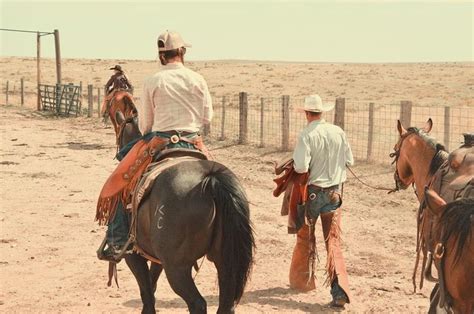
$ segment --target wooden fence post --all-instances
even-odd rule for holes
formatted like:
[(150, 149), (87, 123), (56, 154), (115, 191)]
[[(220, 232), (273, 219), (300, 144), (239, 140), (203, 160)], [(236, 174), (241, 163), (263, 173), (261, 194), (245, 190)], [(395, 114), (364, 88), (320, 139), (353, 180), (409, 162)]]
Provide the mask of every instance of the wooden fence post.
[(444, 144), (447, 151), (449, 151), (450, 141), (450, 115), (451, 117), (450, 111), (450, 107), (448, 106), (445, 107), (444, 122)]
[(226, 108), (226, 96), (223, 96), (222, 99), (222, 108), (221, 125), (221, 135), (219, 139), (220, 140), (222, 141), (225, 140), (225, 126)]
[(25, 105), (24, 104), (24, 78), (21, 78), (20, 85), (21, 101), (21, 106)]
[(93, 107), (93, 86), (94, 85), (90, 84), (88, 86), (88, 110), (87, 117), (92, 117)]
[(101, 89), (99, 88), (97, 88), (98, 102), (97, 110), (98, 112), (98, 118), (102, 117), (101, 116)]
[(407, 128), (411, 126), (411, 120), (412, 106), (412, 102), (410, 101), (401, 101), (400, 106), (400, 121), (405, 128)]
[(283, 97), (282, 95), (282, 114), (281, 129), (282, 127), (281, 150), (284, 151), (288, 151), (289, 149), (289, 127), (290, 123), (289, 110), (289, 97), (288, 95), (284, 95)]
[(367, 159), (368, 161), (372, 160), (373, 144), (374, 123), (374, 103), (369, 103), (369, 112), (368, 131), (368, 138), (367, 155)]
[(245, 92), (240, 92), (239, 95), (239, 144), (246, 144), (248, 141), (248, 94)]
[(345, 98), (336, 98), (335, 110), (334, 123), (336, 125), (344, 129), (345, 125)]
[(6, 105), (8, 105), (9, 101), (9, 82), (7, 79), (6, 86)]
[(264, 141), (264, 99), (262, 96), (261, 100), (260, 109), (260, 142), (259, 147), (263, 147), (265, 146)]

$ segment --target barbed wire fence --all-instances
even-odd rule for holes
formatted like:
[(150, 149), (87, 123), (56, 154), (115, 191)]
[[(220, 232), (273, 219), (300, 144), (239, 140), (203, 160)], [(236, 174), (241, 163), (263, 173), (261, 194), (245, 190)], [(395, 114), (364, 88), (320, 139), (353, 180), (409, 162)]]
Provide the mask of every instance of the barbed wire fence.
[[(398, 139), (397, 120), (399, 119), (405, 127), (414, 126), (422, 127), (430, 117), (433, 121), (433, 128), (431, 134), (449, 150), (459, 147), (463, 139), (462, 133), (474, 132), (474, 107), (462, 106), (423, 106), (408, 100), (395, 102), (357, 101), (346, 98), (335, 98), (335, 109), (323, 114), (325, 120), (340, 126), (345, 130), (355, 158), (361, 160), (380, 162), (390, 161), (388, 157)], [(214, 116), (211, 125), (204, 127), (204, 133), (213, 140), (271, 148), (283, 151), (291, 151), (296, 143), (297, 136), (307, 123), (304, 114), (298, 110), (304, 104), (304, 96), (257, 97), (243, 92), (233, 95), (213, 95)], [(36, 85), (22, 80), (18, 82), (7, 81), (2, 88), (3, 104), (23, 105), (29, 103), (35, 103), (37, 95)], [(82, 107), (82, 115), (100, 117), (99, 112), (104, 95), (102, 86), (94, 87), (89, 83), (85, 89), (80, 82), (81, 101), (88, 104)]]

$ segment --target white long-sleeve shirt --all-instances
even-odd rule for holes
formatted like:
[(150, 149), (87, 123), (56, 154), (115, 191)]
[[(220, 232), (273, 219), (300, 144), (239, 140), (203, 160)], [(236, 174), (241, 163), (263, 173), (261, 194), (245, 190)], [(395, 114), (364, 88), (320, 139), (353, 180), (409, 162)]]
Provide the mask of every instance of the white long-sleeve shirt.
[(137, 107), (140, 131), (144, 134), (154, 131), (169, 131), (174, 130), (178, 131), (197, 132), (205, 124), (210, 122), (213, 114), (212, 101), (207, 84), (203, 77), (199, 74), (187, 68), (181, 62), (168, 64), (162, 67), (160, 71), (145, 80), (142, 102)]
[(344, 132), (341, 128), (335, 125), (327, 123), (324, 119), (313, 121), (306, 126), (299, 135), (293, 155), (295, 171), (299, 173), (309, 172), (308, 184), (313, 184), (323, 188), (341, 184), (346, 180), (346, 166), (353, 165), (354, 161), (351, 149)]

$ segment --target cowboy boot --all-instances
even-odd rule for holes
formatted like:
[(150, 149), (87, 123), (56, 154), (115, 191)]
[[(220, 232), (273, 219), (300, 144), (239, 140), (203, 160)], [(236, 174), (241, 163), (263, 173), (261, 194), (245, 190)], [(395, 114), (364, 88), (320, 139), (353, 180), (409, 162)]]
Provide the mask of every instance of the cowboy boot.
[(327, 262), (326, 266), (327, 270), (327, 276), (326, 283), (331, 285), (331, 294), (333, 298), (331, 305), (341, 307), (346, 303), (350, 303), (348, 277), (340, 244), (340, 236), (341, 230), (340, 228), (341, 212), (340, 208), (332, 212), (321, 213), (321, 219), (327, 254)]
[(314, 235), (310, 232), (314, 233), (314, 229), (312, 230), (311, 226), (303, 225), (297, 233), (297, 241), (293, 253), (289, 276), (290, 288), (305, 292), (315, 289), (315, 279), (313, 273), (311, 261), (311, 257), (314, 252), (312, 252), (313, 248), (312, 241), (314, 241)]

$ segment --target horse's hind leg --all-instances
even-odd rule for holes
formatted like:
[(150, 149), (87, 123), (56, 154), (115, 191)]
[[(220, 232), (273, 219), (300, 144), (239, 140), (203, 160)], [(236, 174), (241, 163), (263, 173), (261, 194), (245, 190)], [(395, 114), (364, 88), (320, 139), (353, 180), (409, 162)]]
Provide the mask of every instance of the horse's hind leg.
[(165, 272), (170, 285), (176, 294), (178, 294), (186, 303), (191, 314), (198, 313), (207, 313), (207, 305), (205, 299), (201, 295), (198, 290), (193, 280), (191, 270), (193, 266), (177, 266), (173, 265), (167, 266), (166, 264), (165, 268)]
[(220, 314), (234, 313), (234, 302), (233, 297), (235, 290), (231, 286), (227, 277), (221, 261), (217, 258), (214, 262), (218, 272), (219, 292), (219, 307), (217, 313)]
[(163, 269), (162, 265), (161, 264), (153, 263), (152, 261), (150, 269), (150, 278), (152, 286), (153, 292), (156, 292), (157, 284), (157, 282), (160, 276)]
[(139, 286), (140, 292), (141, 297), (143, 305), (142, 313), (156, 313), (155, 308), (155, 301), (150, 274), (148, 267), (147, 260), (141, 256), (137, 254), (128, 254), (125, 258), (127, 264), (131, 270), (136, 279)]

